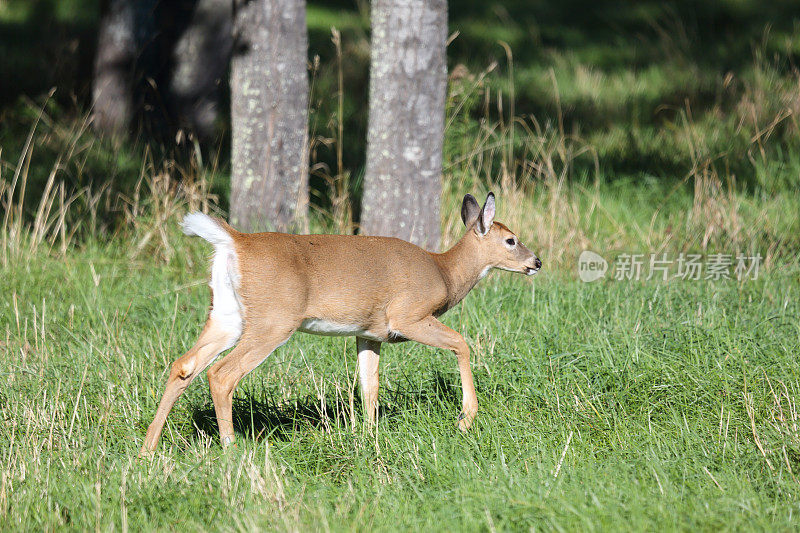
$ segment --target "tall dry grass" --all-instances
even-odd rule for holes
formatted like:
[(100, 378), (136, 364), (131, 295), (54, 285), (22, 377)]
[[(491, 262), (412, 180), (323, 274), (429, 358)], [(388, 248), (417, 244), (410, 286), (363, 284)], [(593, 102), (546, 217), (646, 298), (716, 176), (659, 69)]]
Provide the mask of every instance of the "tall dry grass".
[[(506, 96), (484, 82), (486, 75), (497, 67), (493, 65), (475, 76), (459, 65), (451, 78), (447, 125), (454, 129), (471, 119), (463, 116), (478, 108), (468, 102), (480, 98), (479, 127), (469, 132), (445, 166), (444, 246), (453, 243), (462, 232), (457, 206), (463, 193), (493, 190), (500, 195), (500, 217), (534, 245), (551, 267), (569, 266), (583, 249), (605, 250), (636, 249), (645, 253), (720, 250), (733, 254), (765, 252), (767, 268), (777, 256), (791, 254), (788, 235), (781, 235), (779, 227), (796, 227), (798, 213), (788, 213), (781, 224), (776, 216), (787, 204), (786, 194), (763, 199), (743, 191), (730, 167), (732, 153), (715, 149), (720, 138), (741, 136), (741, 131), (729, 132), (725, 121), (695, 121), (688, 102), (672, 131), (678, 142), (688, 146), (692, 165), (685, 175), (672, 178), (677, 183), (661, 202), (652, 205), (623, 207), (619, 199), (606, 191), (614, 176), (604, 175), (596, 150), (585, 138), (565, 130), (556, 77), (550, 72), (557, 109), (555, 120), (543, 123), (538, 117), (514, 115), (513, 90)], [(774, 156), (764, 145), (782, 129), (782, 135), (798, 135), (794, 109), (800, 101), (800, 85), (782, 78), (778, 93), (767, 96), (766, 90), (776, 79), (769, 65), (755, 61), (756, 77), (741, 88), (740, 102), (735, 108), (739, 125), (747, 137), (747, 152), (753, 163), (768, 168)], [(684, 195), (688, 187), (692, 202), (676, 214), (674, 206), (666, 207), (674, 195)], [(649, 212), (649, 223), (639, 225), (627, 215), (635, 210)], [(513, 56), (506, 46), (508, 86), (513, 88)], [(463, 135), (459, 130), (448, 135)]]
[[(743, 193), (728, 165), (730, 154), (718, 151), (718, 138), (731, 134), (721, 120), (715, 131), (714, 120), (695, 121), (688, 102), (671, 134), (688, 148), (693, 165), (661, 203), (644, 206), (624, 206), (626, 199), (607, 190), (612, 177), (604, 175), (597, 151), (590, 142), (565, 128), (560, 103), (554, 117), (519, 116), (515, 110), (513, 54), (506, 45), (507, 94), (488, 81), (498, 71), (496, 62), (475, 75), (461, 64), (451, 71), (447, 104), (443, 202), (443, 248), (450, 246), (463, 232), (458, 209), (463, 193), (484, 194), (492, 189), (499, 195), (499, 219), (507, 223), (555, 269), (570, 267), (583, 249), (652, 251), (723, 250), (730, 253), (765, 251), (767, 267), (793, 245), (790, 229), (797, 226), (797, 213), (784, 213), (785, 195), (758, 198)], [(187, 209), (220, 213), (218, 198), (211, 191), (211, 177), (217, 174), (216, 162), (202, 163), (199, 154), (186, 165), (157, 159), (147, 150), (141, 159), (138, 180), (133, 188), (122, 192), (108, 181), (76, 188), (68, 185), (64, 169), (81, 164), (80, 157), (98, 140), (90, 134), (88, 117), (63, 125), (53, 123), (42, 106), (38, 108), (24, 145), (14, 164), (0, 165), (0, 206), (3, 210), (0, 228), (0, 260), (4, 266), (39, 252), (65, 255), (80, 234), (102, 239), (114, 236), (130, 240), (129, 256), (151, 255), (168, 261), (174, 256), (177, 221)], [(735, 111), (739, 117), (738, 128), (748, 139), (748, 153), (752, 163), (770, 171), (772, 162), (767, 142), (779, 135), (799, 135), (795, 117), (800, 103), (800, 76), (778, 78), (768, 63), (755, 59), (753, 76), (745, 82), (729, 81), (741, 93)], [(312, 159), (319, 145), (335, 149), (336, 169), (316, 162), (309, 169), (326, 183), (329, 209), (312, 213), (314, 231), (349, 233), (354, 232), (352, 184), (344, 162), (344, 96), (341, 35), (333, 28), (332, 38), (337, 60), (337, 109), (326, 126), (329, 136), (313, 130), (309, 140)], [(43, 124), (61, 138), (61, 147), (40, 194), (37, 198), (29, 191), (31, 162), (35, 156)], [(688, 188), (692, 201), (679, 211), (666, 205), (671, 196), (684, 194)], [(560, 102), (560, 91), (554, 71), (550, 75), (555, 102)], [(0, 160), (10, 155), (0, 151)]]
[[(343, 66), (343, 56), (341, 34), (336, 28), (331, 27), (331, 39), (335, 52), (337, 90), (335, 95), (336, 101), (335, 113), (328, 120), (325, 130), (331, 133), (327, 135), (317, 130), (314, 122), (309, 138), (311, 161), (310, 174), (322, 179), (326, 186), (326, 191), (330, 206), (328, 210), (316, 209), (316, 215), (322, 219), (324, 225), (340, 234), (351, 234), (354, 230), (353, 209), (354, 201), (351, 188), (351, 174), (344, 164), (344, 106), (345, 96)], [(328, 164), (318, 161), (317, 152), (319, 147), (333, 148), (335, 152), (336, 166), (333, 170)], [(315, 56), (312, 66), (310, 107), (314, 100), (316, 83), (319, 67), (319, 57)]]
[[(88, 152), (98, 140), (89, 133), (90, 123), (87, 115), (75, 121), (68, 128), (60, 127), (49, 133), (58, 136), (62, 147), (50, 169), (40, 196), (35, 195), (28, 185), (35, 179), (31, 174), (31, 161), (36, 156), (37, 142), (47, 136), (38, 130), (47, 119), (45, 102), (38, 110), (22, 149), (8, 179), (5, 164), (0, 164), (0, 203), (3, 213), (0, 223), (0, 265), (7, 266), (11, 263), (28, 260), (37, 253), (64, 255), (77, 243), (77, 234), (101, 242), (116, 237), (128, 239), (134, 244), (126, 251), (132, 259), (144, 253), (168, 261), (174, 254), (173, 236), (177, 230), (177, 220), (187, 211), (219, 212), (217, 195), (211, 192), (210, 176), (216, 173), (216, 167), (204, 168), (199, 160), (184, 168), (171, 160), (156, 162), (148, 150), (142, 158), (138, 181), (130, 192), (115, 187), (111, 180), (75, 188), (68, 184), (67, 167), (81, 164), (78, 152)], [(4, 155), (0, 149), (0, 162)]]
[[(446, 166), (445, 174), (453, 177), (446, 188), (447, 193), (444, 223), (445, 247), (453, 243), (463, 231), (457, 206), (463, 193), (480, 191), (483, 195), (491, 189), (498, 194), (503, 221), (539, 247), (552, 262), (560, 263), (574, 246), (585, 247), (591, 242), (590, 221), (597, 208), (596, 188), (569, 185), (576, 177), (575, 164), (578, 159), (588, 157), (594, 161), (594, 172), (587, 182), (596, 184), (599, 173), (596, 157), (591, 146), (577, 136), (565, 134), (562, 125), (542, 124), (534, 117), (513, 116), (513, 106), (499, 93), (493, 99), (490, 91), (484, 91), (483, 102), (484, 117), (477, 132), (469, 140), (469, 145)], [(461, 98), (470, 98), (469, 92), (480, 87), (480, 75), (473, 84)], [(456, 103), (455, 110), (464, 109)], [(503, 110), (508, 104), (509, 112)]]

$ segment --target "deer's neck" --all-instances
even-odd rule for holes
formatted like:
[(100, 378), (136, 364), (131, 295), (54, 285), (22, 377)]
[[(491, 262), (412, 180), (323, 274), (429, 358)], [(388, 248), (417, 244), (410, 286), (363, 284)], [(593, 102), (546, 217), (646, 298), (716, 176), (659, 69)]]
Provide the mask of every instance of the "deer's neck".
[(448, 302), (445, 310), (450, 309), (461, 301), (468, 293), (488, 272), (491, 266), (483, 256), (476, 238), (469, 230), (454, 246), (444, 253), (433, 255), (444, 277), (448, 292)]

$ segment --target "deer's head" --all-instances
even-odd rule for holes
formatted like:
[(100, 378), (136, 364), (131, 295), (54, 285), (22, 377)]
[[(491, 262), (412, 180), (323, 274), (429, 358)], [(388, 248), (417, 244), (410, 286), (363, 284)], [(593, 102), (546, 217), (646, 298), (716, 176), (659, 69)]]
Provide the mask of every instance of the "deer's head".
[(532, 251), (528, 249), (510, 229), (503, 224), (494, 220), (495, 212), (495, 198), (493, 193), (489, 193), (484, 206), (480, 207), (476, 199), (470, 194), (465, 195), (462, 205), (461, 214), (462, 219), (468, 230), (474, 233), (473, 237), (477, 242), (479, 251), (489, 268), (494, 268), (531, 275), (536, 274), (541, 267), (541, 261)]

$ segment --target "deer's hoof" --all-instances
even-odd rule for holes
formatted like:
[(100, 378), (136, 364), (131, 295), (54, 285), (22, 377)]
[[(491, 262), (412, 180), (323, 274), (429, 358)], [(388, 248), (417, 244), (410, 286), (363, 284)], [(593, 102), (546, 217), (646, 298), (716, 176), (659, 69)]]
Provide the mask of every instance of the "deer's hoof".
[(458, 425), (460, 430), (465, 433), (468, 431), (472, 424), (474, 417), (469, 417), (463, 412), (461, 412), (458, 417)]
[(154, 458), (155, 454), (154, 450), (151, 450), (147, 448), (143, 447), (139, 452), (137, 458), (141, 460), (150, 460)]

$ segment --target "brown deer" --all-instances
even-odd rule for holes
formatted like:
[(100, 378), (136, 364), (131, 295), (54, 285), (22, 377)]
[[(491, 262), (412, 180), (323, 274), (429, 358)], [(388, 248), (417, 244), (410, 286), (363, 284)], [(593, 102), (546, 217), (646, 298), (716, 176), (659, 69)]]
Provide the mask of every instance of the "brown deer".
[(169, 411), (190, 382), (222, 352), (236, 346), (207, 372), (223, 447), (233, 442), (232, 397), (237, 384), (297, 331), (321, 335), (356, 336), (362, 397), (369, 422), (375, 422), (378, 387), (378, 365), (381, 342), (395, 343), (411, 340), (456, 353), (462, 383), (463, 409), (458, 418), (460, 430), (465, 431), (471, 426), (478, 408), (470, 365), (470, 349), (462, 336), (436, 319), (463, 299), (492, 267), (533, 276), (541, 268), (541, 261), (504, 225), (495, 221), (495, 198), (490, 192), (482, 209), (472, 195), (465, 195), (460, 215), (468, 231), (452, 248), (442, 254), (428, 252), (415, 245), (396, 238), (342, 235), (295, 235), (279, 233), (240, 233), (221, 220), (197, 212), (185, 216), (182, 226), (187, 235), (198, 235), (215, 246), (211, 272), (212, 305), (207, 321), (196, 344), (172, 365), (165, 392), (146, 435), (140, 455), (154, 452)]

